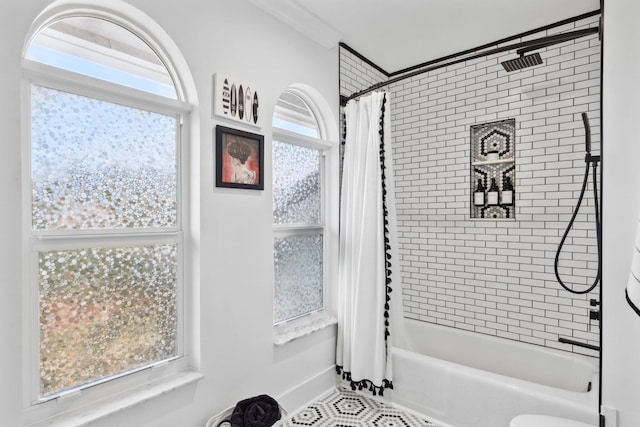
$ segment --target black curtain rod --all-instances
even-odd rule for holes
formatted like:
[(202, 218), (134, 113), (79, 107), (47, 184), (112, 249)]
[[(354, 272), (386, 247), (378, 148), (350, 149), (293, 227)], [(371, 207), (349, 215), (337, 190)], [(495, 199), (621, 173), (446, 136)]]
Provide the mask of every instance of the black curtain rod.
[(591, 28), (564, 33), (557, 35), (544, 37), (539, 39), (516, 43), (506, 46), (496, 48), (473, 55), (421, 69), (375, 84), (363, 90), (357, 92), (347, 97), (343, 95), (340, 96), (340, 102), (343, 107), (348, 101), (381, 88), (388, 85), (428, 72), (441, 68), (467, 61), (484, 57), (490, 55), (512, 50), (533, 50), (555, 44), (598, 33), (600, 27), (591, 27)]

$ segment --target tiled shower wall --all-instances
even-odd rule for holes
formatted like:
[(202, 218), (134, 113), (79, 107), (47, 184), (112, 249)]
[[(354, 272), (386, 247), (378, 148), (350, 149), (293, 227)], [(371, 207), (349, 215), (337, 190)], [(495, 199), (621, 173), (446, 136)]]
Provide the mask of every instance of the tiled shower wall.
[(340, 95), (348, 96), (359, 91), (367, 88), (377, 83), (387, 80), (387, 75), (367, 63), (344, 48), (340, 48)]
[[(440, 69), (402, 81), (390, 87), (393, 143), (405, 316), (425, 321), (526, 342), (588, 354), (597, 354), (591, 351), (557, 342), (560, 336), (598, 346), (598, 322), (589, 323), (589, 300), (598, 296), (598, 287), (588, 295), (573, 296), (556, 284), (553, 265), (557, 246), (568, 223), (580, 192), (584, 173), (584, 134), (581, 113), (586, 111), (590, 117), (594, 154), (599, 154), (600, 86), (600, 47), (597, 34), (540, 50), (544, 65), (511, 73), (505, 72), (499, 61), (516, 57), (515, 52), (489, 56)], [(510, 118), (516, 121), (515, 219), (471, 219), (470, 126)], [(597, 268), (594, 207), (592, 187), (589, 183), (582, 209), (565, 244), (560, 265), (562, 278), (580, 290), (592, 282)], [(341, 49), (341, 94), (346, 95), (373, 84), (371, 67)], [(597, 25), (597, 16), (531, 35), (529, 39)]]

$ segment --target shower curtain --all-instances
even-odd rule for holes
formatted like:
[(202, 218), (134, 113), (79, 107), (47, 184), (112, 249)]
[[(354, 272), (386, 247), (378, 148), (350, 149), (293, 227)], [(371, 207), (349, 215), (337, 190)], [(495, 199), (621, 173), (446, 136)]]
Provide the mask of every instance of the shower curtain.
[[(344, 157), (340, 215), (339, 302), (337, 357), (337, 370), (354, 390), (366, 388), (375, 394), (382, 395), (385, 388), (392, 388), (391, 347), (392, 295), (398, 264), (392, 162), (389, 140), (390, 132), (387, 93), (374, 93), (357, 101), (351, 99), (345, 108), (346, 120), (346, 137)], [(393, 302), (400, 297), (399, 284)]]

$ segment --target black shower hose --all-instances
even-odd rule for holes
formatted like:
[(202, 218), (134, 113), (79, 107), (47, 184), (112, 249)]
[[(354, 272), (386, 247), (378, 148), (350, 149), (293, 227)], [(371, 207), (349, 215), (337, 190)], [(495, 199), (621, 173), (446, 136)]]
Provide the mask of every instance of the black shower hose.
[[(588, 153), (586, 163), (584, 179), (580, 195), (577, 204), (570, 221), (557, 249), (554, 266), (556, 278), (559, 284), (566, 290), (574, 294), (585, 294), (590, 292), (597, 286), (601, 279), (602, 269), (602, 245), (601, 226), (599, 206), (597, 186), (597, 169), (598, 161), (592, 159), (590, 153)], [(596, 276), (592, 285), (585, 290), (579, 291), (570, 288), (561, 280), (558, 269), (560, 253), (571, 228), (575, 220), (584, 196), (589, 178), (589, 166), (592, 165), (593, 171), (593, 184), (595, 211), (596, 234), (598, 258), (598, 267)]]

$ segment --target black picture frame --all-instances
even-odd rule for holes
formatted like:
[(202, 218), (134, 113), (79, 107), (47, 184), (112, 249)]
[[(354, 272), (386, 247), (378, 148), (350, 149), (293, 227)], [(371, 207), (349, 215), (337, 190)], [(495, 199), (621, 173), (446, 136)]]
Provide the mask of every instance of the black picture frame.
[(223, 126), (218, 124), (215, 131), (216, 159), (216, 187), (237, 188), (241, 189), (264, 190), (264, 136), (262, 135)]

